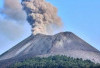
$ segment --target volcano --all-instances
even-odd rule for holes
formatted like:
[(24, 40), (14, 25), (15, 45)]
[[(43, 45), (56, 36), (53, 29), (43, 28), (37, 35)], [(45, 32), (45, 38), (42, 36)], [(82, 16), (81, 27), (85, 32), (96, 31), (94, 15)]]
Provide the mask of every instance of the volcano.
[(95, 48), (90, 45), (86, 42), (71, 32), (62, 32), (60, 33), (59, 33), (55, 35), (48, 35), (38, 34), (33, 36), (33, 35), (30, 36), (15, 46), (0, 56), (0, 64), (2, 65), (3, 63), (7, 63), (7, 61), (10, 62), (14, 62), (15, 60), (18, 61), (26, 58), (37, 57), (37, 56), (41, 57), (45, 57), (57, 55), (64, 55), (69, 57), (78, 58), (82, 58), (84, 60), (88, 60), (86, 59), (93, 61), (91, 62), (100, 63), (100, 51), (99, 51)]

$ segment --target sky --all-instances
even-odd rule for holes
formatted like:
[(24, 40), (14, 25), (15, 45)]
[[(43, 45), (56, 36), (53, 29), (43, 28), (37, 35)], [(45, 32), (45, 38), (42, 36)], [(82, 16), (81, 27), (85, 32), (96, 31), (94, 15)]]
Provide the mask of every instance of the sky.
[[(58, 8), (58, 14), (61, 18), (63, 22), (63, 26), (62, 31), (68, 31), (72, 32), (84, 40), (90, 44), (94, 47), (98, 49), (99, 51), (100, 49), (100, 28), (99, 30), (100, 24), (100, 0), (58, 0), (60, 1), (56, 0), (46, 0), (51, 3)], [(21, 41), (26, 38), (31, 34), (31, 30), (30, 25), (26, 23), (27, 24), (22, 25), (24, 26), (24, 31), (23, 33), (19, 38), (15, 39), (10, 39), (3, 33), (2, 32), (1, 30), (0, 32), (0, 54), (1, 54), (6, 51), (8, 50), (15, 45)], [(0, 11), (1, 9), (2, 7), (3, 9), (3, 0), (0, 0)], [(1, 17), (3, 16), (1, 15), (0, 15)]]

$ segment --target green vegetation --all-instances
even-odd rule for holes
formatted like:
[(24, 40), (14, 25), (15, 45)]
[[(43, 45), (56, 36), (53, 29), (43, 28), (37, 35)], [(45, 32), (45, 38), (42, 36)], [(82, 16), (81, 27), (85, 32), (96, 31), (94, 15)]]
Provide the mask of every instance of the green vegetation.
[(100, 68), (100, 64), (96, 64), (92, 62), (89, 60), (76, 59), (64, 56), (49, 56), (51, 57), (43, 58), (37, 57), (29, 59), (27, 59), (21, 62), (18, 62), (12, 65), (10, 68)]

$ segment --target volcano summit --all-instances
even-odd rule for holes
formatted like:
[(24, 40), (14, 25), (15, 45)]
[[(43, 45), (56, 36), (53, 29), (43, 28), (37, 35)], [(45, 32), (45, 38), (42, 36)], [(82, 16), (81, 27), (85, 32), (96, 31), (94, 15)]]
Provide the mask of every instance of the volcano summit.
[(52, 5), (44, 0), (22, 0), (21, 5), (22, 3), (23, 8), (25, 11), (27, 15), (27, 20), (30, 25), (31, 25), (32, 29), (32, 35), (27, 38), (9, 50), (1, 55), (0, 56), (0, 64), (1, 68), (4, 68), (12, 64), (18, 62), (16, 61), (21, 61), (28, 58), (37, 57), (45, 57), (58, 55), (62, 55), (75, 58), (82, 58), (84, 60), (90, 60), (95, 63), (100, 63), (100, 51), (99, 51), (80, 38), (71, 32), (62, 32), (55, 35), (53, 35), (49, 34), (55, 32), (56, 28), (62, 27), (62, 22), (60, 18), (57, 14), (57, 8)]
[(41, 57), (45, 57), (57, 55), (64, 55), (69, 57), (78, 58), (82, 58), (84, 60), (89, 59), (87, 60), (91, 60), (91, 61), (96, 63), (100, 63), (100, 52), (96, 49), (81, 39), (71, 32), (64, 32), (54, 35), (48, 35), (38, 34), (34, 36), (32, 35), (12, 48), (0, 56), (0, 64), (2, 65), (4, 63), (17, 61), (24, 59), (38, 56)]

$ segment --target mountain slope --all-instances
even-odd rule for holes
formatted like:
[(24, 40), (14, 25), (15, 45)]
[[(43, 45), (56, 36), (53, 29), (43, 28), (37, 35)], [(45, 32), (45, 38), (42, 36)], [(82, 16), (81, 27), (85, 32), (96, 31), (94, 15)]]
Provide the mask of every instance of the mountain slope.
[(19, 59), (23, 59), (35, 56), (46, 57), (53, 55), (64, 55), (69, 57), (78, 58), (83, 58), (81, 59), (85, 60), (87, 59), (92, 61), (96, 63), (100, 63), (100, 52), (96, 49), (81, 39), (71, 32), (64, 32), (54, 35), (48, 35), (38, 34), (34, 36), (32, 35), (23, 41), (12, 48), (0, 56), (1, 63), (3, 61), (7, 62), (6, 61), (6, 60), (17, 59), (15, 60)]

